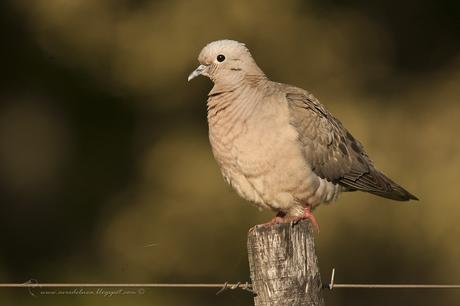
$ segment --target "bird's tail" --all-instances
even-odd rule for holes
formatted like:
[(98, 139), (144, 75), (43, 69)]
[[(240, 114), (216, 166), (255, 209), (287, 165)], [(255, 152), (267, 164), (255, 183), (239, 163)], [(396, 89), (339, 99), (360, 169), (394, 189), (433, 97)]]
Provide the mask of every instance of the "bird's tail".
[(374, 169), (375, 173), (373, 173), (373, 177), (380, 181), (381, 186), (382, 185), (386, 187), (379, 190), (368, 190), (370, 193), (386, 198), (394, 200), (399, 201), (420, 200), (416, 196), (412, 194), (401, 186), (393, 181), (384, 174), (378, 170)]

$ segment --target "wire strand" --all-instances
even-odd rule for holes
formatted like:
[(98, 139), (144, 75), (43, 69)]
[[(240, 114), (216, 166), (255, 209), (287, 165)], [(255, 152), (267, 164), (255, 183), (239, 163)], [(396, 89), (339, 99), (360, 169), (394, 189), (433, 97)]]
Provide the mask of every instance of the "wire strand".
[[(248, 282), (243, 282), (231, 283), (227, 282), (223, 283), (40, 283), (35, 279), (31, 279), (24, 283), (0, 283), (0, 288), (86, 288), (221, 288), (216, 294), (219, 294), (226, 290), (242, 289), (253, 293), (252, 285)], [(460, 284), (383, 284), (335, 283), (335, 269), (333, 267), (329, 284), (324, 284), (322, 289), (328, 289), (330, 290), (342, 288), (371, 289), (460, 289)]]
[(327, 289), (332, 290), (336, 288), (348, 288), (369, 289), (460, 289), (460, 285), (454, 284), (335, 284), (335, 268), (332, 268), (330, 283), (323, 285), (323, 289)]
[[(0, 283), (0, 288), (222, 288), (234, 290), (238, 288), (245, 289), (250, 289), (253, 287), (248, 282), (242, 283), (45, 283), (28, 282), (24, 283)], [(454, 284), (371, 284), (334, 283), (331, 288), (331, 284), (325, 284), (325, 288), (333, 289), (344, 288), (357, 288), (380, 289), (460, 289), (460, 285)]]

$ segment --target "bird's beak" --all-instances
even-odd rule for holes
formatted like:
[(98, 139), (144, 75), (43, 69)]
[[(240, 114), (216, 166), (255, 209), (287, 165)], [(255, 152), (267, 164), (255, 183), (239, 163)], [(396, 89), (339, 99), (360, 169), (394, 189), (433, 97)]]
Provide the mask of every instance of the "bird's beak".
[(188, 77), (188, 81), (190, 81), (196, 77), (202, 74), (203, 72), (208, 66), (204, 65), (199, 65)]

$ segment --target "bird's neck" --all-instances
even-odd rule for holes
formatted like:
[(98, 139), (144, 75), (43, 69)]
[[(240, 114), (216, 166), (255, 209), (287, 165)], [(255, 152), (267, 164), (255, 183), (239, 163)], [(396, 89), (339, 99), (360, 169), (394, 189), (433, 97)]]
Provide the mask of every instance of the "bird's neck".
[(228, 84), (222, 84), (216, 83), (208, 96), (208, 100), (207, 104), (208, 108), (208, 119), (210, 126), (215, 125), (224, 126), (228, 127), (233, 126), (238, 122), (244, 122), (251, 116), (254, 110), (260, 102), (262, 97), (259, 93), (260, 88), (264, 87), (263, 83), (268, 82), (265, 76), (251, 76), (236, 86)]
[(245, 74), (240, 77), (231, 79), (219, 80), (214, 80), (214, 85), (212, 89), (208, 95), (210, 97), (223, 93), (228, 92), (232, 92), (244, 90), (248, 87), (251, 88), (256, 88), (268, 82), (267, 78), (262, 72), (259, 74)]

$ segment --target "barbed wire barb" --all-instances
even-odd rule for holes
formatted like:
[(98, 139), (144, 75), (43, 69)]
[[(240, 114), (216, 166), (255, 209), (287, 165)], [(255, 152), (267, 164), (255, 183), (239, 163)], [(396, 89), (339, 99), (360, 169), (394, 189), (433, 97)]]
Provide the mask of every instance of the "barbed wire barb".
[(335, 283), (335, 268), (333, 268), (331, 274), (331, 278), (329, 284), (323, 286), (323, 289), (327, 289), (332, 290), (336, 288), (344, 288), (367, 289), (460, 289), (460, 284), (374, 284), (356, 284), (358, 283), (352, 284), (348, 284), (344, 283), (340, 284)]
[[(253, 293), (252, 285), (248, 282), (242, 282), (230, 283), (227, 281), (223, 283), (39, 283), (37, 279), (30, 279), (23, 283), (0, 283), (0, 289), (5, 288), (26, 288), (30, 291), (35, 288), (122, 288), (220, 288), (216, 293), (216, 296), (226, 290), (232, 290), (241, 289)], [(341, 288), (349, 288), (386, 289), (460, 289), (460, 284), (398, 284), (354, 283), (335, 283), (335, 268), (332, 268), (331, 277), (329, 284), (324, 284), (322, 288), (331, 290)], [(36, 295), (36, 293), (31, 292), (32, 297)]]

